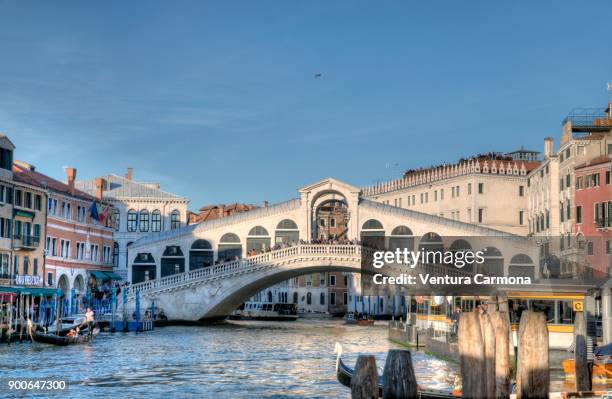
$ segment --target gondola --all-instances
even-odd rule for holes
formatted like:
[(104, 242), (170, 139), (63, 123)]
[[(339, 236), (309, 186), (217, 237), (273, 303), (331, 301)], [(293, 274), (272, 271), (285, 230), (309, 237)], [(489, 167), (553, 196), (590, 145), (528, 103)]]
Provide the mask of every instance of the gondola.
[[(337, 355), (336, 364), (336, 372), (338, 381), (343, 385), (350, 388), (352, 376), (354, 372), (354, 370), (345, 364), (341, 358), (342, 352), (342, 346), (337, 342), (335, 350)], [(418, 397), (422, 399), (447, 399), (460, 397), (460, 394), (455, 395), (451, 392), (440, 391), (428, 389), (423, 389), (419, 387), (418, 393)], [(381, 375), (378, 375), (379, 397), (382, 397), (384, 381)]]
[(58, 335), (42, 332), (32, 329), (31, 334), (32, 341), (43, 343), (59, 346), (64, 346), (89, 342), (91, 341), (99, 334), (100, 330), (97, 324), (95, 324), (90, 335), (87, 327), (81, 330), (77, 336), (70, 337), (66, 335)]

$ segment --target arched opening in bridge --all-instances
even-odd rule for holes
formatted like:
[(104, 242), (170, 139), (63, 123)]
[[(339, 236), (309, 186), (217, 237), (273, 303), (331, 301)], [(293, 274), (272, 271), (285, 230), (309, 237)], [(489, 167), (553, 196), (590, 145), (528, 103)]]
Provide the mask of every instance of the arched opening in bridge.
[(341, 240), (348, 239), (348, 222), (349, 218), (348, 211), (348, 206), (344, 200), (336, 199), (329, 199), (320, 203), (316, 209), (316, 231), (315, 238), (323, 240)]
[(214, 263), (214, 252), (212, 246), (209, 241), (202, 239), (197, 239), (192, 245), (189, 254), (189, 271), (199, 269), (210, 266)]
[(361, 231), (361, 241), (363, 246), (371, 248), (380, 249), (385, 249), (385, 231), (383, 226), (381, 222), (375, 219), (370, 219), (363, 223)]
[(232, 233), (226, 233), (221, 237), (220, 242), (218, 246), (218, 257), (217, 257), (220, 262), (233, 260), (238, 259), (242, 257), (242, 245), (239, 238), (236, 234)]
[(276, 225), (275, 236), (275, 244), (284, 244), (299, 243), (299, 232), (297, 224), (292, 220), (288, 219), (284, 219)]
[(132, 280), (131, 280), (133, 284), (151, 280), (156, 278), (156, 264), (154, 259), (151, 253), (138, 253), (133, 263), (132, 268)]
[[(465, 254), (472, 250), (471, 246), (466, 240), (462, 239), (458, 239), (453, 241), (449, 247), (449, 251), (456, 253), (455, 259), (464, 259), (466, 255)], [(455, 262), (455, 266), (465, 271), (469, 272), (473, 272), (473, 262), (462, 261), (460, 260)]]
[(414, 251), (414, 240), (412, 231), (406, 226), (401, 225), (394, 228), (391, 233), (389, 237), (389, 244), (388, 246), (390, 251), (394, 251), (399, 248), (403, 250), (405, 248), (409, 251)]
[(180, 246), (167, 246), (162, 256), (161, 261), (161, 278), (168, 276), (185, 272), (185, 258)]
[(510, 262), (509, 266), (508, 275), (512, 277), (516, 277), (520, 276), (534, 278), (534, 264), (532, 260), (528, 255), (524, 254), (518, 254), (513, 256)]
[(271, 239), (267, 230), (262, 226), (254, 226), (249, 232), (247, 238), (247, 252), (249, 253), (254, 252), (258, 254), (267, 251), (270, 247), (270, 243)]
[(492, 276), (504, 276), (504, 261), (503, 256), (501, 252), (498, 248), (490, 246), (490, 247), (485, 248), (483, 258), (484, 256), (484, 262), (481, 264), (479, 269), (481, 273), (485, 273)]

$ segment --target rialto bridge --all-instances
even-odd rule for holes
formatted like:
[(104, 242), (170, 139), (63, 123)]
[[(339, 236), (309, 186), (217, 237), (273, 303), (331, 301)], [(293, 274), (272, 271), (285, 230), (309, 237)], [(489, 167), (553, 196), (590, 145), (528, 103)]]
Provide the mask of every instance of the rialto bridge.
[[(486, 265), (496, 274), (516, 274), (538, 276), (538, 253), (523, 238), (492, 229), (383, 204), (363, 198), (358, 188), (328, 177), (320, 182), (298, 189), (300, 198), (171, 231), (147, 236), (128, 246), (128, 270), (132, 283), (127, 290), (127, 309), (133, 308), (137, 289), (142, 303), (154, 301), (171, 320), (198, 320), (223, 318), (251, 296), (270, 286), (300, 275), (329, 272), (361, 272), (362, 248), (354, 243), (358, 240), (382, 240), (388, 246), (417, 248), (434, 247), (462, 250), (477, 250), (478, 240), (484, 237), (498, 238), (496, 248), (487, 247)], [(324, 238), (328, 245), (312, 244)]]

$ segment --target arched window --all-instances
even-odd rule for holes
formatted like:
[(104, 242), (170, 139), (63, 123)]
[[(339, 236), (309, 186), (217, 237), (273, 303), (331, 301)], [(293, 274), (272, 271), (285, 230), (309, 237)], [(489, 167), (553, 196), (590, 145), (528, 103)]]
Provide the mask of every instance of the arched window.
[(180, 246), (167, 246), (162, 256), (161, 263), (161, 277), (163, 277), (175, 274), (182, 273), (185, 271), (185, 258)]
[(135, 232), (137, 229), (137, 225), (138, 221), (137, 216), (138, 218), (136, 210), (130, 209), (127, 214), (127, 231), (130, 232)]
[(495, 247), (486, 247), (483, 254), (484, 262), (480, 265), (482, 272), (492, 276), (504, 276), (504, 261), (503, 256), (500, 250)]
[(262, 226), (254, 226), (249, 232), (247, 239), (247, 251), (249, 252), (254, 250), (257, 252), (267, 251), (270, 247), (270, 238), (267, 230)]
[(373, 219), (370, 219), (365, 222), (362, 227), (362, 230), (382, 230), (384, 229), (382, 223), (377, 220)]
[(113, 212), (113, 223), (115, 231), (119, 231), (120, 227), (120, 213), (119, 209), (114, 209)]
[[(471, 245), (467, 241), (463, 239), (457, 239), (450, 244), (449, 251), (457, 253), (455, 256), (455, 266), (462, 269), (465, 271), (473, 272), (473, 262), (462, 261), (456, 259), (463, 259), (459, 253), (465, 254), (467, 252), (471, 251), (472, 249)], [(478, 265), (479, 267), (482, 265)]]
[(116, 242), (114, 242), (113, 245), (113, 264), (114, 268), (116, 268), (118, 267), (119, 257), (119, 244)]
[(141, 209), (140, 214), (139, 228), (141, 232), (148, 232), (149, 230), (149, 212), (146, 210), (142, 210)]
[(383, 249), (385, 246), (385, 232), (382, 223), (374, 219), (370, 219), (365, 222), (362, 226), (361, 237), (362, 245), (366, 247), (378, 249)]
[(172, 230), (177, 229), (181, 227), (180, 214), (181, 213), (177, 210), (173, 210), (171, 214), (171, 228)]
[(400, 225), (393, 229), (389, 238), (389, 250), (394, 251), (399, 248), (400, 250), (405, 248), (411, 251), (414, 249), (414, 240), (412, 231), (406, 226)]
[(240, 242), (240, 238), (236, 234), (232, 233), (226, 233), (221, 237), (218, 248), (218, 260), (223, 262), (224, 261), (228, 261), (242, 257), (242, 246)]
[(133, 263), (132, 268), (132, 282), (133, 284), (141, 282), (148, 280), (152, 280), (156, 278), (156, 264), (154, 259), (151, 253), (138, 253)]
[(508, 275), (516, 277), (520, 276), (534, 278), (534, 274), (535, 268), (532, 259), (527, 255), (523, 254), (519, 254), (512, 257), (509, 266)]
[(210, 266), (214, 263), (214, 255), (213, 251), (212, 246), (209, 241), (202, 239), (197, 239), (192, 245), (190, 250), (189, 269), (190, 271)]
[(151, 230), (154, 232), (160, 232), (161, 230), (161, 214), (159, 210), (155, 210), (152, 212), (151, 219)]
[(297, 224), (292, 220), (288, 219), (284, 219), (276, 225), (275, 236), (275, 244), (280, 244), (284, 243), (286, 244), (297, 243), (299, 240), (299, 232)]

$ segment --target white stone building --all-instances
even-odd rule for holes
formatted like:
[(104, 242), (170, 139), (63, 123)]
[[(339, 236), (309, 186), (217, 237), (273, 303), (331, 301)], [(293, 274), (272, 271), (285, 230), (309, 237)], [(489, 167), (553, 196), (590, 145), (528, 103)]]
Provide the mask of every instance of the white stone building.
[(363, 189), (363, 194), (366, 198), (389, 205), (413, 210), (469, 223), (478, 224), (519, 235), (527, 235), (528, 231), (526, 186), (528, 173), (539, 165), (538, 153), (534, 151), (519, 150), (508, 154), (484, 154), (465, 160), (461, 160), (456, 164), (448, 164), (406, 172), (403, 178), (377, 184)]
[[(128, 171), (125, 177), (112, 174), (100, 179), (85, 180), (76, 182), (76, 188), (95, 196), (100, 193), (104, 201), (110, 203), (114, 210), (113, 218), (115, 230), (114, 235), (115, 244), (113, 249), (114, 271), (124, 279), (130, 279), (127, 272), (128, 268), (127, 258), (128, 246), (139, 239), (152, 233), (162, 233), (179, 229), (187, 225), (187, 209), (188, 199), (162, 190), (158, 183), (150, 183), (138, 182), (133, 179), (132, 169), (128, 167)], [(96, 192), (101, 189), (101, 193)]]

